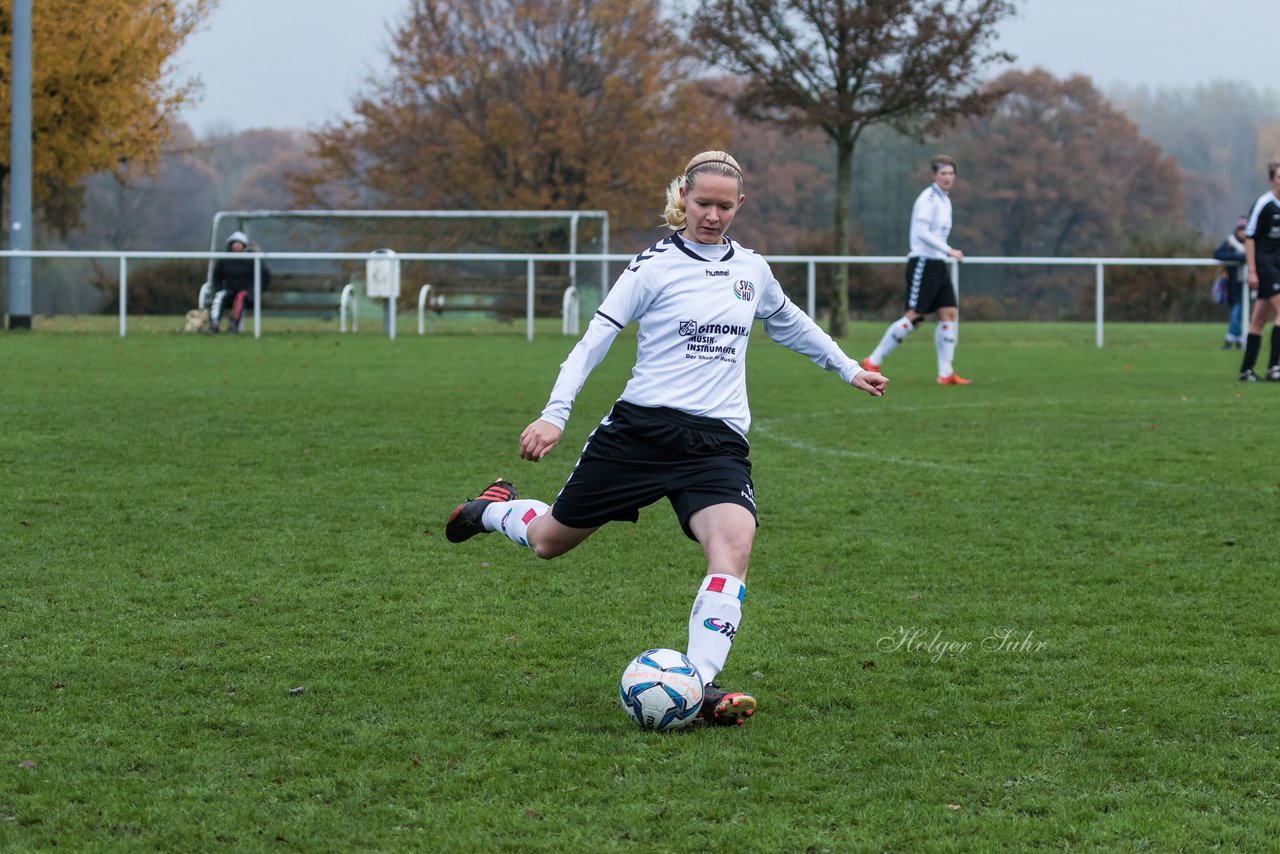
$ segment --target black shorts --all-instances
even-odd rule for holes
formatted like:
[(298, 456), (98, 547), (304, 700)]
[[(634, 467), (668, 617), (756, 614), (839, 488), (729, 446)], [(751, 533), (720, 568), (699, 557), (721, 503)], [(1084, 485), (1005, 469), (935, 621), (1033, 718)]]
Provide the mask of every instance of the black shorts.
[(696, 540), (689, 527), (689, 518), (698, 510), (718, 504), (737, 504), (756, 514), (748, 441), (718, 419), (696, 416), (671, 409), (642, 407), (618, 400), (605, 420), (592, 432), (575, 467), (550, 509), (555, 520), (573, 528), (594, 528), (611, 521), (637, 522), (640, 509), (666, 497), (670, 502), (687, 537)]
[(1259, 280), (1258, 299), (1265, 300), (1272, 298), (1280, 294), (1280, 264), (1273, 263), (1270, 259), (1266, 259), (1259, 257), (1256, 261)]
[(957, 298), (950, 278), (947, 262), (937, 259), (913, 256), (908, 259), (906, 270), (906, 309), (921, 314), (930, 314), (941, 308), (958, 306)]

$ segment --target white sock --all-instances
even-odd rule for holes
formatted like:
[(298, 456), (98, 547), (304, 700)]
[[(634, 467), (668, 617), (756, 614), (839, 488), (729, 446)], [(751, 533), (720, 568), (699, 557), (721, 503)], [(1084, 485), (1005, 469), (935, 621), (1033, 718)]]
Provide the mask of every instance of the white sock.
[(733, 576), (714, 574), (705, 577), (693, 604), (689, 621), (689, 636), (687, 656), (698, 669), (703, 683), (711, 683), (723, 668), (732, 645), (742, 615), (742, 602), (745, 596), (745, 585)]
[(905, 315), (890, 325), (872, 354), (867, 358), (874, 364), (882, 364), (884, 360), (898, 345), (902, 343), (914, 328), (910, 319)]
[(939, 377), (946, 377), (954, 374), (953, 362), (958, 336), (958, 322), (939, 321), (935, 330), (935, 346), (937, 351), (938, 373)]
[(213, 327), (219, 326), (222, 310), (222, 304), (228, 292), (225, 288), (215, 293), (210, 305), (210, 322)]
[(519, 545), (528, 547), (527, 532), (529, 524), (536, 518), (545, 514), (549, 509), (547, 503), (534, 499), (519, 499), (509, 502), (493, 502), (485, 508), (482, 518), (482, 524), (487, 531), (499, 531)]

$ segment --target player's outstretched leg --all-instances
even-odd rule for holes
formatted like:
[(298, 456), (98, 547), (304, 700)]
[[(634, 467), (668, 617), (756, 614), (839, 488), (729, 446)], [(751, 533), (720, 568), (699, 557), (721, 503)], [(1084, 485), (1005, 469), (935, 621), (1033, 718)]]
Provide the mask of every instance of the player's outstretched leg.
[(887, 328), (875, 350), (867, 357), (861, 361), (860, 366), (865, 370), (878, 372), (885, 358), (897, 348), (915, 328), (915, 324), (909, 316), (906, 315), (895, 321)]
[(708, 724), (723, 726), (741, 726), (756, 712), (757, 702), (752, 695), (739, 692), (726, 692), (713, 683), (708, 683), (704, 689), (704, 698), (700, 715)]
[(478, 534), (487, 533), (488, 529), (483, 526), (483, 517), (485, 509), (494, 502), (506, 502), (515, 500), (517, 496), (516, 486), (503, 479), (497, 479), (476, 498), (468, 500), (457, 506), (449, 517), (445, 529), (446, 536), (449, 542), (460, 543)]

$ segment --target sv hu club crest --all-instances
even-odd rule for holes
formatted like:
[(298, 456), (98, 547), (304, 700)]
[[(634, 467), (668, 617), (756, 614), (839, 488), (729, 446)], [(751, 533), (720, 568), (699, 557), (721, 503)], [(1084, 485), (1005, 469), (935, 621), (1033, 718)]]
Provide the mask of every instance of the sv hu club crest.
[(734, 285), (734, 294), (739, 300), (746, 301), (751, 301), (754, 296), (754, 287), (752, 283), (746, 280), (738, 280)]

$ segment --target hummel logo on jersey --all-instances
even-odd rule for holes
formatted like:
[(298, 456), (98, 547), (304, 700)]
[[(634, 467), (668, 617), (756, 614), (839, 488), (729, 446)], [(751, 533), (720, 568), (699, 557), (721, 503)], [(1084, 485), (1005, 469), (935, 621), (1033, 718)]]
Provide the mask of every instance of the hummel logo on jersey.
[(704, 274), (708, 277), (726, 277), (730, 275), (729, 270), (715, 270), (707, 269)]
[(751, 282), (744, 280), (738, 280), (734, 286), (734, 294), (740, 300), (750, 302), (754, 296), (754, 287)]

